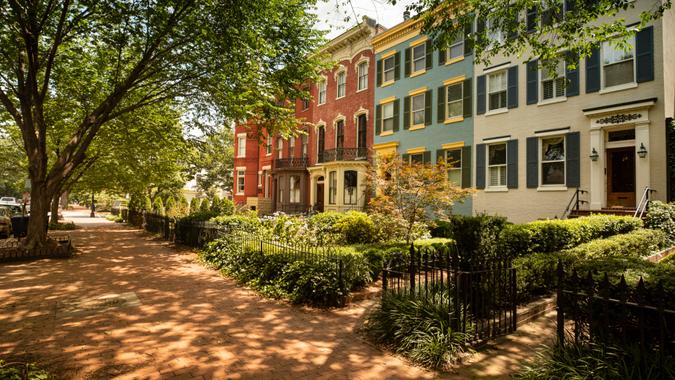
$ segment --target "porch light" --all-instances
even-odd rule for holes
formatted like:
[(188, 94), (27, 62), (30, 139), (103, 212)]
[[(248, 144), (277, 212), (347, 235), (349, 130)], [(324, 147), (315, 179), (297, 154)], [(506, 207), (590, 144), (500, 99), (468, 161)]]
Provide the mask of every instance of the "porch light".
[(641, 158), (645, 158), (648, 152), (647, 152), (646, 148), (643, 143), (641, 143), (640, 148), (637, 152), (638, 156)]
[(594, 148), (593, 147), (591, 155), (589, 156), (592, 161), (597, 161), (599, 157), (599, 155), (596, 149)]

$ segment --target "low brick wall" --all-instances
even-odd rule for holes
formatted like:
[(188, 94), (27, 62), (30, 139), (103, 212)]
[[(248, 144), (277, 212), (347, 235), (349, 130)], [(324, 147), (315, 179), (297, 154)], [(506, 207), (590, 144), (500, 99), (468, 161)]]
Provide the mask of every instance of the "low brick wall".
[(0, 243), (0, 262), (9, 262), (27, 260), (50, 258), (68, 258), (72, 256), (73, 248), (71, 240), (69, 236), (60, 236), (56, 237), (49, 237), (58, 243), (58, 245), (54, 247), (45, 247), (29, 250), (23, 248), (19, 240), (6, 240)]

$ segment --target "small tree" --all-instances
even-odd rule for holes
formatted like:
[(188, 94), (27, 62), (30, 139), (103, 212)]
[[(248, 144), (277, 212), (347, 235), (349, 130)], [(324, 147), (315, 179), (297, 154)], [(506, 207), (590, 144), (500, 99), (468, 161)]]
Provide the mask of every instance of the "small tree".
[(171, 217), (175, 217), (177, 214), (177, 208), (175, 200), (174, 200), (173, 196), (170, 195), (167, 199), (166, 204), (165, 202), (166, 215)]
[(201, 202), (201, 204), (199, 210), (201, 212), (207, 212), (211, 209), (210, 208), (209, 202), (207, 198), (204, 198)]
[(153, 207), (153, 212), (160, 215), (164, 215), (165, 211), (164, 204), (160, 196), (156, 196), (154, 200)]
[(144, 199), (144, 202), (143, 211), (151, 211), (153, 207), (152, 204), (152, 202), (149, 196), (146, 195)]
[(199, 198), (194, 198), (191, 200), (190, 207), (190, 214), (198, 212), (200, 210), (201, 202)]
[(189, 212), (189, 205), (187, 200), (183, 194), (181, 194), (178, 201), (178, 207), (177, 205), (178, 211), (178, 215), (183, 216), (188, 214)]
[(376, 196), (368, 203), (371, 211), (385, 217), (380, 219), (395, 222), (400, 226), (405, 241), (409, 243), (413, 240), (414, 230), (419, 223), (428, 223), (436, 219), (445, 220), (451, 213), (451, 207), (455, 202), (463, 199), (471, 194), (471, 190), (462, 188), (448, 180), (447, 173), (449, 168), (446, 163), (441, 161), (437, 165), (405, 162), (399, 157), (384, 157), (379, 160), (377, 168), (370, 171), (369, 178), (370, 185), (375, 187)]
[(222, 212), (222, 204), (220, 199), (217, 195), (213, 195), (215, 196), (212, 198), (211, 208), (210, 206), (211, 211), (221, 214)]

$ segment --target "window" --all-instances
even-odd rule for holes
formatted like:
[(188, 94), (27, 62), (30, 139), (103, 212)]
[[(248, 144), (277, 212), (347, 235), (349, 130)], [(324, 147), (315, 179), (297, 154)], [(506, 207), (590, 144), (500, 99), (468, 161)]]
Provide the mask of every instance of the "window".
[(425, 93), (423, 93), (418, 95), (412, 96), (410, 100), (411, 102), (411, 125), (415, 126), (418, 125), (425, 125)]
[(447, 164), (448, 168), (448, 180), (458, 186), (462, 186), (461, 180), (462, 178), (462, 149), (455, 149), (453, 150), (445, 150), (445, 160)]
[(318, 87), (318, 104), (325, 104), (326, 102), (326, 88), (327, 84), (325, 79), (319, 82)]
[(447, 86), (447, 101), (446, 118), (451, 119), (449, 118), (459, 117), (463, 116), (463, 84), (461, 83), (451, 85)]
[(302, 101), (302, 110), (306, 110), (309, 109), (310, 105), (310, 99), (308, 98), (303, 98)]
[(258, 182), (258, 187), (262, 187), (263, 183), (263, 171), (259, 171), (257, 176)]
[(305, 158), (308, 156), (308, 137), (307, 135), (303, 135), (301, 136), (302, 150), (302, 157)]
[(346, 71), (342, 71), (338, 73), (337, 78), (337, 98), (341, 98), (345, 96), (346, 92)]
[(263, 170), (264, 184), (264, 197), (268, 199), (269, 199), (271, 194), (270, 189), (270, 176), (269, 171), (265, 170), (264, 172)]
[(336, 149), (340, 149), (344, 147), (344, 120), (339, 120), (336, 125)]
[(488, 84), (489, 110), (496, 110), (508, 107), (507, 106), (507, 73), (505, 70), (493, 74), (489, 74), (487, 78)]
[(358, 86), (357, 90), (362, 90), (367, 89), (368, 85), (368, 64), (367, 62), (363, 62), (358, 65), (357, 69), (358, 73)]
[(542, 100), (547, 100), (565, 96), (565, 68), (563, 63), (561, 60), (557, 65), (555, 70), (552, 74), (549, 68), (545, 67), (540, 70), (541, 76)]
[(270, 136), (267, 137), (266, 146), (266, 155), (271, 155), (272, 153), (272, 137)]
[(237, 194), (241, 195), (244, 194), (245, 188), (245, 171), (243, 170), (238, 170), (237, 173)]
[(238, 135), (237, 138), (237, 157), (245, 157), (246, 149), (246, 135)]
[(424, 162), (424, 153), (418, 153), (414, 154), (410, 154), (409, 157), (409, 163), (412, 164), (423, 164)]
[(323, 125), (319, 126), (319, 127), (317, 139), (317, 158), (318, 162), (323, 162), (323, 159), (325, 147), (325, 127)]
[(564, 136), (557, 136), (559, 137), (541, 138), (541, 185), (565, 185), (565, 140)]
[(488, 40), (492, 43), (496, 45), (501, 45), (504, 41), (504, 35), (501, 29), (497, 28), (497, 27), (491, 19), (486, 19), (486, 27)]
[(279, 159), (283, 158), (283, 140), (280, 138), (278, 138), (277, 141), (277, 158)]
[(290, 175), (290, 182), (289, 187), (290, 191), (289, 194), (290, 198), (289, 202), (292, 203), (300, 203), (300, 177), (296, 175), (292, 175), (291, 177)]
[(422, 43), (412, 48), (412, 59), (411, 63), (412, 65), (411, 72), (415, 73), (426, 69), (426, 43)]
[(395, 55), (393, 55), (389, 57), (384, 59), (382, 63), (383, 67), (383, 83), (392, 82), (395, 80)]
[[(544, 6), (548, 8), (543, 10), (541, 20), (542, 27), (547, 26), (551, 26), (558, 23), (562, 20), (563, 16), (563, 9), (564, 5), (559, 3), (554, 4), (550, 3), (544, 3)], [(567, 4), (567, 1), (563, 2)]]
[(357, 171), (352, 170), (348, 170), (344, 172), (344, 191), (343, 195), (344, 199), (344, 204), (349, 205), (357, 205), (357, 180), (358, 176)]
[(603, 79), (604, 87), (610, 87), (623, 84), (635, 82), (635, 64), (634, 60), (635, 40), (633, 36), (626, 41), (627, 46), (627, 50), (617, 47), (611, 42), (603, 42), (602, 47), (602, 61)]
[(394, 102), (390, 102), (382, 105), (382, 131), (385, 132), (389, 131), (393, 131), (394, 125)]
[(505, 142), (500, 144), (490, 145), (488, 148), (488, 163), (489, 185), (491, 187), (497, 187), (506, 186), (506, 172), (507, 168), (506, 161), (506, 146)]
[(289, 155), (288, 153), (289, 158), (293, 158), (295, 155), (295, 141), (296, 143), (295, 137), (290, 137), (289, 140), (288, 151), (289, 149)]
[(333, 171), (329, 172), (329, 204), (335, 204), (336, 202), (337, 188), (337, 173), (336, 171)]
[(464, 53), (464, 35), (460, 34), (450, 45), (447, 51), (447, 61), (453, 60), (457, 58), (463, 57)]

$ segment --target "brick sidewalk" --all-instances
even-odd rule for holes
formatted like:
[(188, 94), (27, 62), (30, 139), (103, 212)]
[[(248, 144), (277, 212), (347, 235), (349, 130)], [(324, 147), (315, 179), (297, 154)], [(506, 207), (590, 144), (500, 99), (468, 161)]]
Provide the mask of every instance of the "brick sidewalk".
[(353, 330), (361, 323), (368, 301), (344, 309), (326, 311), (295, 307), (279, 302), (266, 300), (194, 262), (194, 252), (176, 250), (135, 230), (100, 219), (84, 218), (84, 212), (65, 215), (85, 228), (71, 233), (79, 254), (71, 260), (46, 260), (0, 266), (0, 358), (26, 358), (35, 360), (63, 379), (154, 378), (183, 379), (268, 378), (272, 379), (357, 378), (367, 379), (432, 378), (434, 374), (412, 366), (367, 344)]

